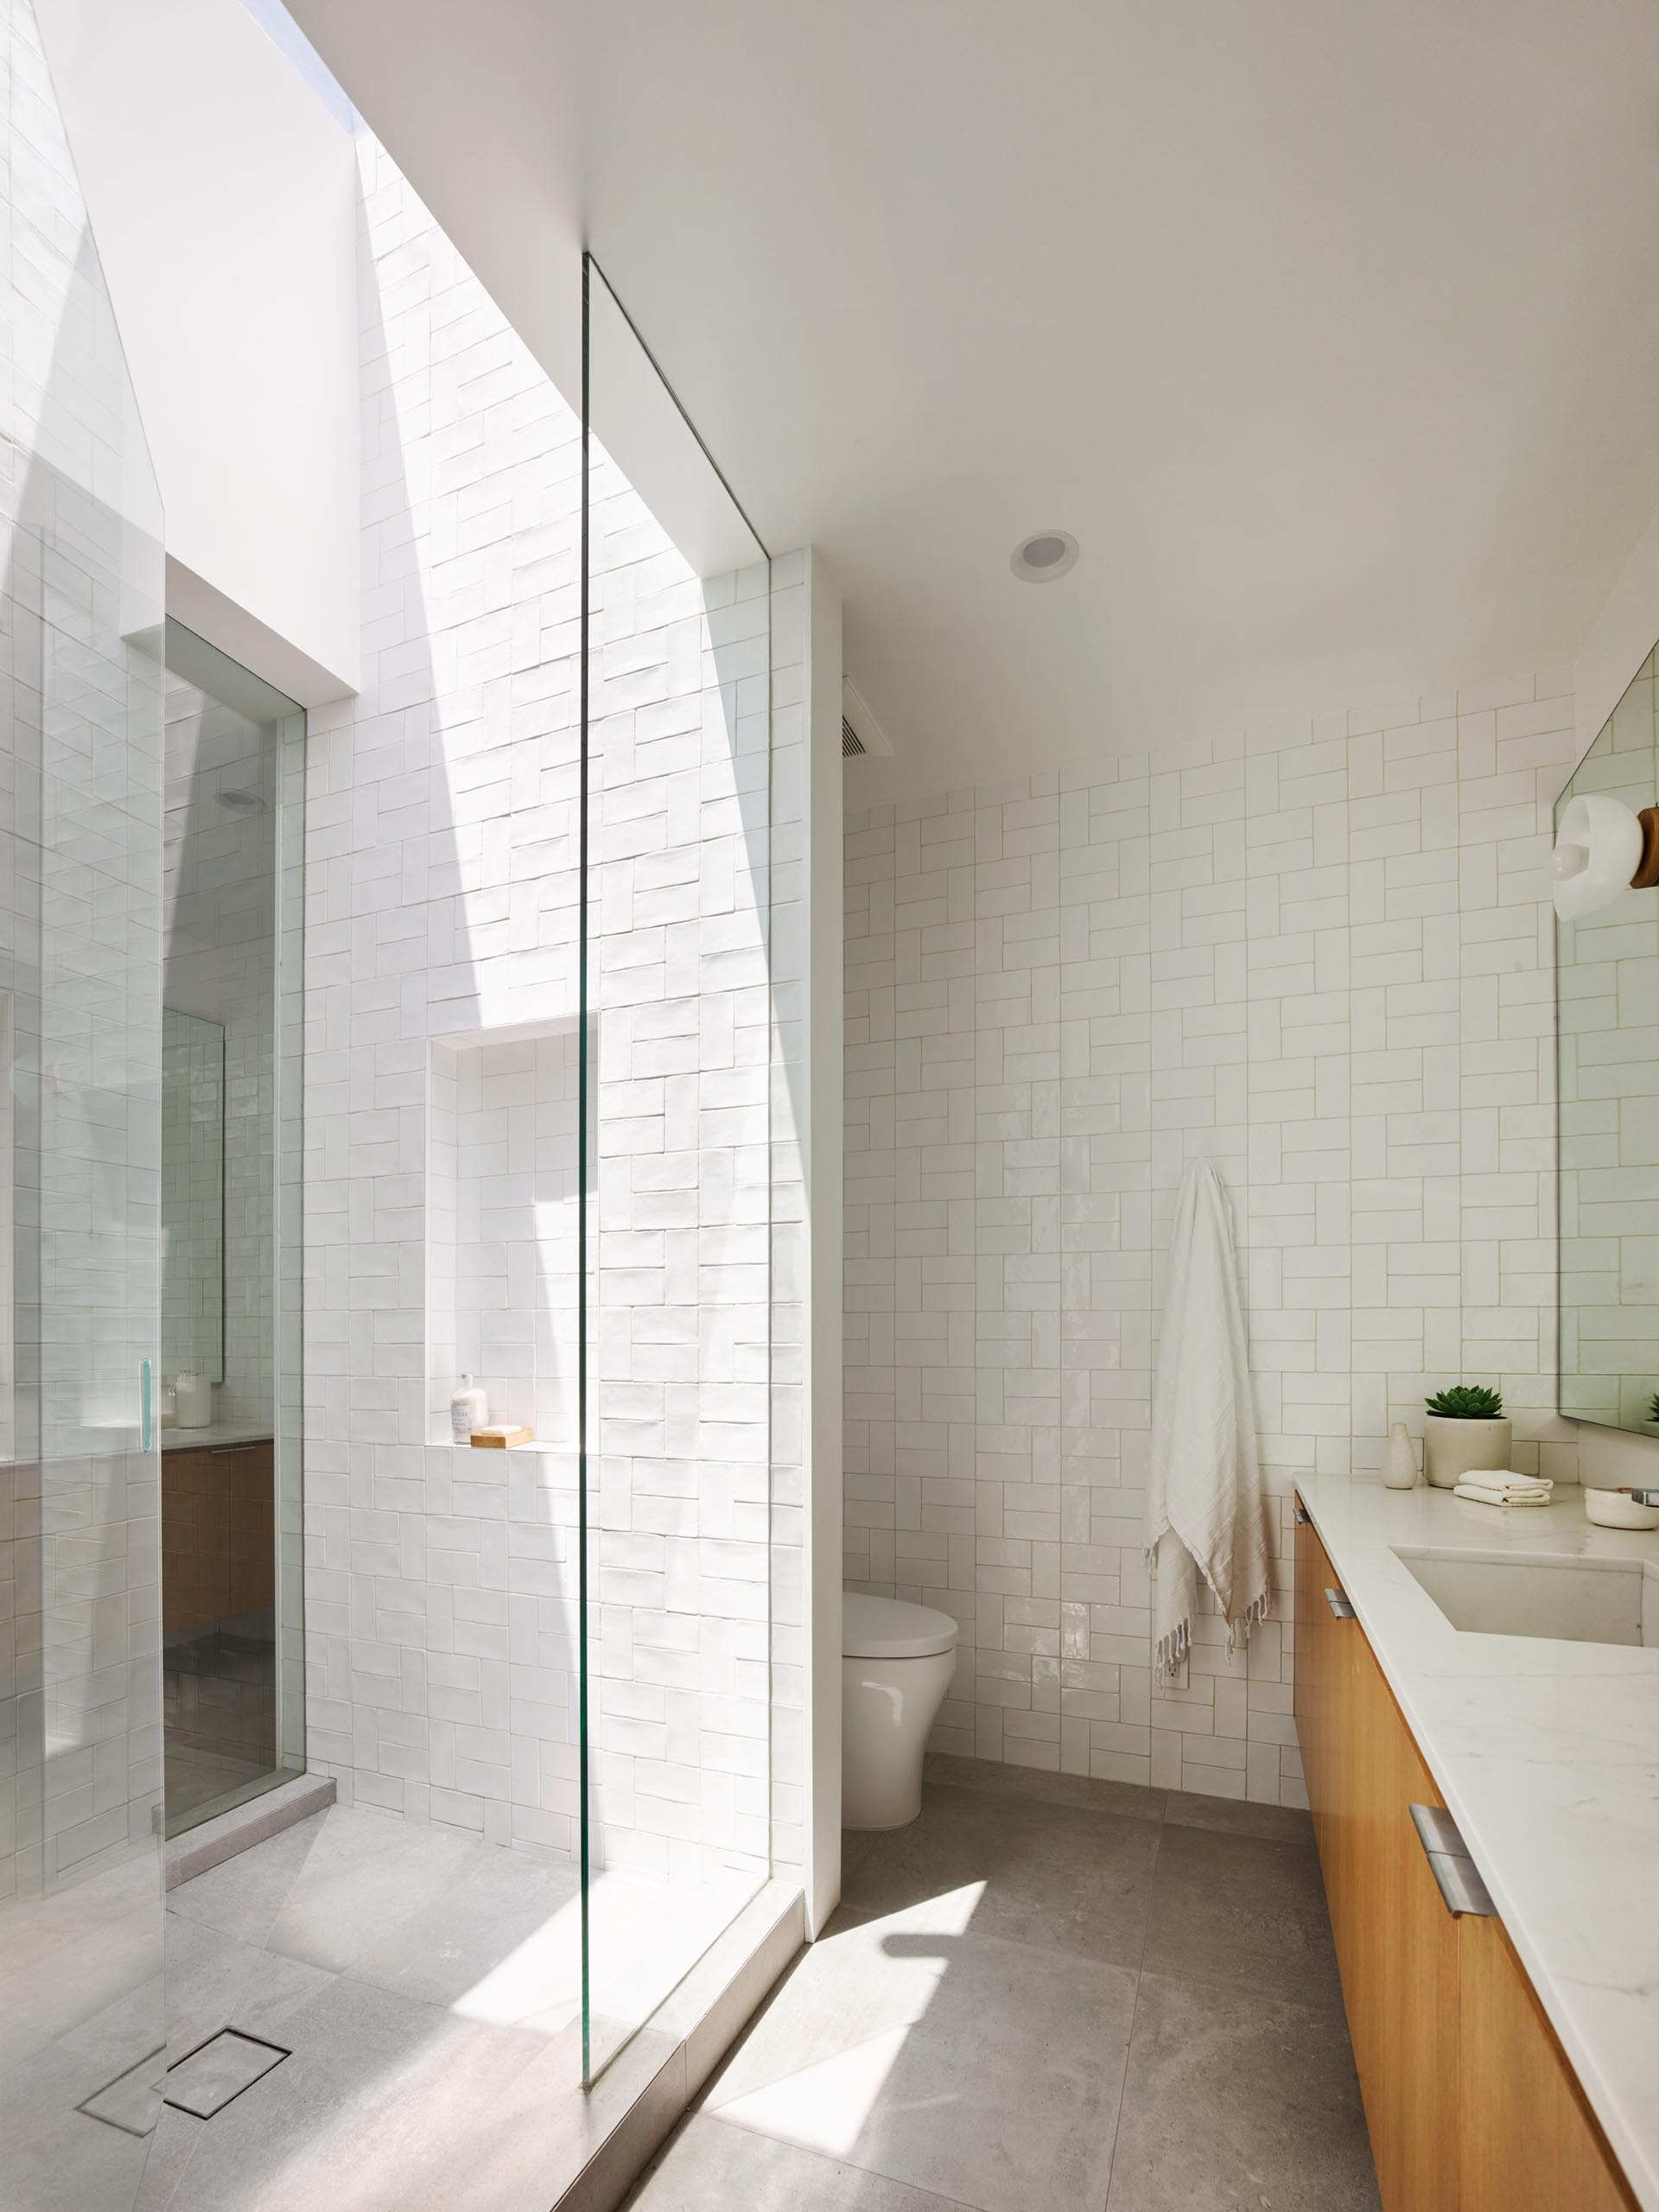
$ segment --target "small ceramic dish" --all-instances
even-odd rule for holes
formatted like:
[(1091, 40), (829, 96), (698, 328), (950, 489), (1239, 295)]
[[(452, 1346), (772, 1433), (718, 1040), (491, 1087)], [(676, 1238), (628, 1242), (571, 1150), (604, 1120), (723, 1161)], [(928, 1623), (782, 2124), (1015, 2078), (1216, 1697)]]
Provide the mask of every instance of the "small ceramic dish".
[(1593, 1523), (1605, 1528), (1634, 1530), (1651, 1530), (1659, 1528), (1659, 1508), (1635, 1503), (1629, 1489), (1605, 1489), (1586, 1484), (1582, 1491), (1586, 1517)]

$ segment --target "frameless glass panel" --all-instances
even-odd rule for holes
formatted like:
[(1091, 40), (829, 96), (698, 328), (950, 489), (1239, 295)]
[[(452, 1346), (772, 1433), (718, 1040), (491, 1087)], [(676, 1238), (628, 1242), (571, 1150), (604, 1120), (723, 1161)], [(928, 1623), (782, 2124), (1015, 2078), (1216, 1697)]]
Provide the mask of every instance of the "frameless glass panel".
[(297, 956), (303, 716), (294, 702), (175, 621), (166, 631), (162, 1338), (157, 1408), (162, 1438), (162, 1611), (168, 1832), (174, 1834), (290, 1776), (303, 1766), (298, 1331), (301, 1007)]
[(588, 264), (584, 325), (583, 1010), (583, 1865), (586, 1930), (584, 2028), (589, 2076), (620, 2047), (766, 1880), (769, 1871), (769, 1226), (767, 910), (770, 581), (767, 556), (596, 266)]
[(162, 676), (153, 656), (162, 611), (162, 513), (110, 305), (29, 6), (0, 0), (0, 115), (8, 156), (0, 175), (0, 321), (9, 356), (0, 396), (0, 1458), (11, 1610), (0, 1703), (0, 2188), (8, 2212), (123, 2212), (135, 2202), (156, 2118), (164, 2044), (158, 1604), (160, 1476), (153, 1391), (159, 1332)]

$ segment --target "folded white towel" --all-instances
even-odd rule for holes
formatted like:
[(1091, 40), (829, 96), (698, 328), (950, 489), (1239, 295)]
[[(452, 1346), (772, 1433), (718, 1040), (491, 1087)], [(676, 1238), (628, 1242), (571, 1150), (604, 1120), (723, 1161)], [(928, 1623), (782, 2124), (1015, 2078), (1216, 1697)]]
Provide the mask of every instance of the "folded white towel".
[(1505, 1484), (1471, 1477), (1461, 1481), (1454, 1486), (1453, 1496), (1501, 1507), (1543, 1507), (1551, 1503), (1551, 1491), (1548, 1484), (1533, 1484), (1516, 1478)]

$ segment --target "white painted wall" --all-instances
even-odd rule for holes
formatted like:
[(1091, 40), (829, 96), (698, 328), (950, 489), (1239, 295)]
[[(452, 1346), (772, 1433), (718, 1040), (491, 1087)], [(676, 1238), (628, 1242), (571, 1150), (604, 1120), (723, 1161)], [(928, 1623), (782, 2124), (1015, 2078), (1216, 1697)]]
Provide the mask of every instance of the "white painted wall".
[(308, 706), (354, 690), (359, 667), (355, 165), (352, 139), (236, 0), (40, 0), (41, 24), (165, 504), (168, 612)]
[(1579, 652), (1574, 670), (1578, 754), (1585, 753), (1659, 638), (1659, 513), (1657, 510), (1636, 546)]

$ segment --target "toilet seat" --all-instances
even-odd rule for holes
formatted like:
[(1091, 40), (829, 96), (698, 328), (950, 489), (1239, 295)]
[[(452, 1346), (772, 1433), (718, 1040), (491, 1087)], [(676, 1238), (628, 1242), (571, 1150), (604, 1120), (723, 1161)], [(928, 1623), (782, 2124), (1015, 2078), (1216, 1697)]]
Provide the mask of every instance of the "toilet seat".
[(853, 1592), (843, 1592), (843, 1656), (874, 1659), (905, 1659), (926, 1657), (954, 1649), (959, 1632), (957, 1620), (937, 1610), (906, 1602)]

